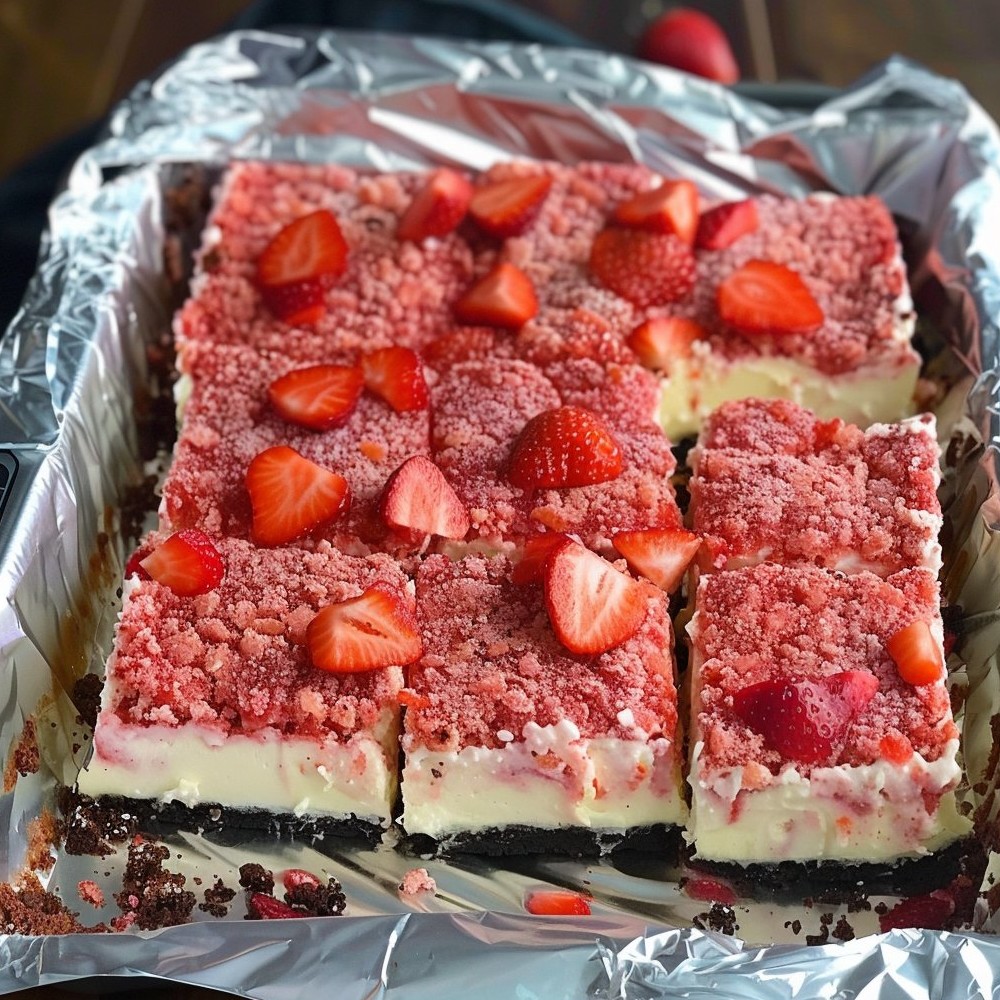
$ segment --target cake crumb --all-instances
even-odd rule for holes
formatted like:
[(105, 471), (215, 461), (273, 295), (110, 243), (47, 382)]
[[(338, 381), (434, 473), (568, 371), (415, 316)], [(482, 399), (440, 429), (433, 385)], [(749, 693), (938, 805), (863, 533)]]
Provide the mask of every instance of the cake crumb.
[(40, 766), (40, 757), (34, 720), (30, 717), (25, 720), (23, 730), (17, 742), (13, 744), (3, 775), (3, 790), (5, 794), (11, 792), (16, 784), (18, 775), (23, 776), (37, 772)]
[(288, 905), (303, 911), (309, 916), (340, 916), (346, 908), (346, 897), (338, 880), (330, 875), (327, 885), (303, 883), (291, 887), (285, 893), (285, 900)]
[(103, 925), (85, 927), (78, 919), (79, 914), (69, 910), (56, 895), (44, 889), (36, 876), (31, 873), (23, 873), (15, 885), (0, 884), (0, 928), (3, 932), (30, 935), (64, 934), (90, 932), (103, 932), (108, 929)]
[(105, 897), (103, 892), (96, 882), (92, 880), (83, 880), (78, 883), (77, 890), (81, 900), (88, 903), (96, 908), (104, 907), (105, 901)]
[(436, 893), (437, 889), (436, 882), (429, 874), (425, 867), (410, 869), (404, 876), (399, 885), (399, 890), (402, 894), (410, 896), (425, 892)]
[(239, 883), (241, 887), (252, 893), (257, 892), (272, 894), (274, 889), (274, 882), (273, 873), (256, 863), (248, 863), (241, 866), (239, 870)]
[(92, 730), (95, 726), (100, 706), (103, 689), (103, 680), (95, 674), (86, 674), (75, 683), (72, 694), (72, 700), (78, 712), (78, 721), (89, 726)]
[(65, 843), (65, 850), (72, 855), (93, 855), (105, 857), (115, 852), (115, 844), (123, 844), (135, 835), (138, 828), (138, 816), (124, 811), (121, 805), (105, 805), (70, 788), (60, 788), (58, 795), (58, 804), (62, 817), (58, 830)]
[(29, 821), (27, 834), (28, 848), (25, 865), (32, 870), (48, 871), (54, 866), (55, 860), (50, 848), (59, 846), (61, 839), (60, 823), (53, 813), (44, 807), (38, 816)]
[(141, 929), (150, 930), (187, 923), (196, 902), (194, 894), (183, 888), (186, 880), (183, 875), (167, 871), (162, 864), (171, 856), (169, 850), (161, 845), (138, 838), (128, 848), (128, 859), (122, 881), (122, 890), (115, 894), (115, 899), (124, 916), (133, 915), (135, 924)]
[(230, 903), (236, 895), (236, 891), (226, 886), (221, 879), (217, 879), (215, 883), (204, 890), (204, 902), (199, 904), (199, 909), (217, 918), (225, 917), (228, 913)]

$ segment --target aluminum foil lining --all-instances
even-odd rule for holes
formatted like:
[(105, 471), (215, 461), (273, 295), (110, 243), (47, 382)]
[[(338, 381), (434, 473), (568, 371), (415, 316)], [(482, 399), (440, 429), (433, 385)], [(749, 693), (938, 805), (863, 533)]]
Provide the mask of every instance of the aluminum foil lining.
[[(899, 220), (916, 301), (947, 348), (932, 363), (951, 390), (937, 406), (947, 455), (945, 594), (963, 610), (954, 681), (961, 691), (970, 800), (988, 829), (998, 780), (989, 721), (1000, 712), (1000, 369), (1000, 135), (959, 85), (895, 58), (811, 114), (786, 114), (702, 81), (621, 57), (593, 52), (326, 32), (239, 32), (197, 47), (115, 109), (107, 137), (79, 160), (55, 204), (39, 270), (0, 350), (0, 747), (7, 756), (30, 715), (35, 719), (44, 767), (0, 797), (0, 864), (8, 879), (24, 864), (29, 825), (50, 802), (55, 781), (71, 781), (86, 751), (66, 691), (108, 651), (120, 570), (116, 517), (124, 489), (143, 477), (133, 409), (149, 377), (146, 360), (169, 326), (171, 303), (164, 205), (181, 163), (220, 167), (233, 157), (338, 162), (382, 171), (446, 163), (481, 169), (511, 156), (644, 162), (657, 171), (692, 178), (709, 198), (768, 191), (800, 195), (813, 190), (879, 194)], [(737, 905), (735, 937), (693, 927), (700, 909), (677, 890), (676, 875), (651, 861), (609, 863), (538, 859), (498, 866), (481, 859), (427, 862), (439, 890), (431, 899), (403, 899), (394, 888), (413, 861), (390, 850), (358, 851), (257, 841), (222, 842), (183, 833), (168, 840), (180, 871), (228, 875), (247, 859), (337, 874), (348, 893), (348, 917), (272, 922), (209, 920), (149, 933), (0, 939), (0, 991), (95, 976), (152, 976), (262, 998), (323, 994), (347, 997), (512, 997), (733, 997), (989, 995), (1000, 989), (1000, 941), (984, 935), (900, 930), (878, 936), (875, 917), (858, 917), (856, 940), (806, 948), (788, 930), (794, 918), (817, 930), (817, 913), (781, 903)], [(578, 920), (527, 917), (519, 906), (524, 889), (541, 883), (584, 887), (595, 896), (594, 916)], [(58, 856), (48, 881), (70, 902), (78, 879), (118, 873), (122, 861)], [(983, 906), (977, 929), (996, 929)]]

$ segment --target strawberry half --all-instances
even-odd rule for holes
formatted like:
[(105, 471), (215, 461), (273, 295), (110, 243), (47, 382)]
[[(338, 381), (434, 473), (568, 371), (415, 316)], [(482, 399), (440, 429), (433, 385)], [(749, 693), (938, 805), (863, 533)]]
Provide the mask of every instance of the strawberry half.
[(691, 356), (693, 343), (706, 337), (705, 329), (694, 320), (674, 316), (650, 319), (637, 326), (629, 336), (627, 343), (643, 365), (653, 369), (668, 370), (673, 360)]
[(312, 462), (290, 447), (277, 445), (262, 452), (251, 461), (246, 474), (246, 485), (250, 498), (252, 513), (251, 537), (258, 545), (273, 546), (288, 543), (337, 518), (349, 506), (349, 490), (347, 482), (343, 477)]
[(256, 282), (266, 305), (279, 318), (291, 324), (313, 323), (322, 315), (325, 289), (346, 269), (348, 249), (336, 219), (329, 211), (319, 210), (297, 219), (279, 231), (263, 251), (257, 262)]
[(701, 544), (700, 536), (682, 528), (674, 527), (618, 532), (612, 537), (612, 545), (627, 561), (631, 570), (649, 580), (667, 593), (672, 593), (678, 586)]
[(762, 735), (769, 746), (787, 758), (812, 765), (828, 759), (854, 719), (867, 705), (879, 687), (876, 676), (863, 671), (850, 670), (814, 680), (775, 679), (752, 684), (733, 695), (733, 708), (737, 716), (752, 730)]
[(547, 175), (533, 175), (506, 179), (486, 184), (474, 190), (469, 207), (469, 215), (479, 228), (490, 235), (501, 238), (522, 234), (537, 216), (552, 185), (552, 178)]
[(592, 244), (589, 262), (590, 272), (601, 284), (641, 308), (672, 303), (685, 298), (693, 287), (695, 279), (695, 261), (691, 248), (676, 235), (610, 226), (598, 233)]
[(943, 677), (944, 669), (942, 651), (927, 622), (923, 620), (917, 620), (893, 635), (887, 642), (887, 648), (898, 669), (899, 674), (907, 683), (917, 686), (936, 682)]
[(615, 479), (622, 472), (623, 460), (621, 448), (607, 425), (595, 412), (584, 408), (566, 406), (544, 411), (528, 421), (513, 444), (507, 467), (507, 479), (515, 486), (526, 491), (547, 488), (557, 489), (590, 485)]
[(698, 190), (691, 181), (664, 181), (659, 187), (640, 194), (618, 205), (612, 213), (612, 221), (621, 226), (677, 235), (685, 244), (692, 245), (699, 224), (698, 205)]
[(591, 910), (588, 900), (580, 894), (566, 890), (535, 890), (528, 894), (524, 902), (525, 910), (534, 915), (563, 916), (570, 916), (591, 915)]
[(364, 383), (361, 369), (354, 366), (322, 364), (290, 371), (270, 384), (268, 394), (271, 404), (281, 417), (295, 424), (319, 431), (324, 431), (343, 424), (354, 411)]
[(179, 596), (187, 597), (205, 593), (217, 587), (224, 577), (225, 567), (221, 556), (207, 535), (196, 529), (184, 529), (171, 535), (137, 564), (148, 577), (165, 586)]
[(569, 536), (561, 532), (550, 532), (552, 531), (530, 537), (523, 545), (520, 558), (511, 571), (511, 579), (514, 584), (520, 586), (542, 582), (545, 564), (549, 555), (565, 542), (571, 540)]
[(271, 919), (302, 918), (309, 915), (305, 911), (296, 909), (268, 894), (258, 892), (249, 894), (247, 901), (248, 919)]
[(462, 295), (454, 305), (454, 315), (461, 323), (516, 329), (535, 316), (538, 310), (538, 302), (532, 280), (515, 266), (508, 263), (501, 263), (495, 267)]
[(307, 626), (307, 642), (313, 666), (334, 673), (352, 673), (369, 671), (392, 665), (404, 665), (414, 662), (422, 654), (422, 644), (415, 618), (400, 597), (376, 587), (354, 598), (323, 607)]
[(391, 346), (363, 355), (361, 362), (365, 386), (388, 403), (397, 413), (425, 409), (429, 406), (429, 395), (420, 358), (412, 349), (399, 346)]
[(782, 265), (762, 260), (751, 260), (731, 273), (717, 288), (717, 305), (722, 321), (743, 333), (756, 334), (806, 334), (818, 330), (824, 322), (824, 313), (797, 272)]
[(431, 459), (423, 456), (414, 456), (404, 461), (388, 479), (382, 492), (379, 509), (382, 517), (390, 528), (412, 532), (422, 536), (433, 535), (453, 539), (463, 539), (471, 526), (469, 513), (441, 471)]
[(473, 192), (472, 185), (465, 176), (451, 169), (443, 168), (433, 172), (425, 186), (417, 193), (399, 221), (397, 232), (397, 239), (419, 242), (427, 238), (444, 236), (456, 229), (466, 215)]
[(740, 201), (722, 204), (703, 213), (698, 221), (695, 244), (699, 249), (720, 250), (730, 246), (743, 236), (756, 231), (759, 226), (759, 218), (756, 201), (752, 198)]
[(599, 654), (618, 646), (636, 632), (646, 615), (648, 592), (643, 585), (618, 570), (610, 563), (577, 542), (568, 541), (549, 555), (544, 568), (544, 594), (549, 617), (557, 637), (571, 652), (583, 655)]

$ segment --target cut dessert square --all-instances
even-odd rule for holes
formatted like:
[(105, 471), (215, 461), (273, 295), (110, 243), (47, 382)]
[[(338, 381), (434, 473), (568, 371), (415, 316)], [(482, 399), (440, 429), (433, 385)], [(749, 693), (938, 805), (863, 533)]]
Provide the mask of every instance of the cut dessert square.
[(732, 569), (762, 561), (814, 564), (846, 572), (866, 570), (885, 576), (907, 568), (923, 567), (937, 574), (942, 562), (938, 537), (943, 519), (936, 491), (940, 480), (934, 416), (927, 414), (894, 424), (874, 424), (864, 431), (838, 420), (822, 421), (803, 408), (787, 401), (750, 399), (723, 405), (709, 417), (689, 458), (694, 472), (690, 484), (692, 527), (703, 539), (701, 569)]
[[(405, 681), (401, 666), (391, 664), (348, 674), (315, 667), (315, 637), (309, 634), (319, 610), (365, 594), (380, 594), (399, 609), (402, 620), (412, 615), (413, 598), (405, 575), (387, 556), (347, 557), (324, 542), (311, 551), (295, 548), (261, 549), (242, 539), (208, 539), (198, 531), (148, 537), (140, 550), (142, 569), (133, 560), (94, 740), (94, 753), (78, 784), (84, 794), (142, 800), (154, 814), (165, 808), (185, 826), (204, 823), (221, 808), (232, 825), (284, 826), (309, 830), (376, 834), (389, 824), (396, 794), (400, 707), (396, 698)], [(194, 563), (181, 544), (186, 539), (198, 549)]]
[[(548, 576), (543, 586), (513, 584), (509, 561), (472, 556), (456, 563), (439, 554), (425, 559), (417, 575), (417, 604), (425, 653), (410, 669), (405, 718), (402, 823), (407, 833), (430, 836), (444, 846), (503, 854), (545, 849), (573, 853), (611, 846), (628, 834), (683, 822), (685, 807), (680, 785), (680, 746), (672, 649), (673, 635), (664, 594), (647, 583), (635, 581), (580, 545), (567, 541), (557, 560), (549, 559), (549, 571), (571, 577), (565, 592)], [(611, 596), (600, 612), (560, 614), (576, 597), (584, 602), (597, 592)], [(627, 605), (632, 618), (622, 633), (606, 634), (617, 624), (609, 610)], [(610, 642), (615, 643), (598, 654), (574, 655), (565, 643), (592, 650)]]
[(819, 568), (760, 565), (701, 577), (692, 622), (691, 820), (687, 835), (700, 859), (769, 864), (785, 861), (889, 862), (934, 852), (967, 832), (970, 824), (957, 811), (954, 790), (959, 780), (958, 737), (945, 684), (937, 581), (926, 569), (907, 569), (884, 580), (866, 572), (846, 576)]

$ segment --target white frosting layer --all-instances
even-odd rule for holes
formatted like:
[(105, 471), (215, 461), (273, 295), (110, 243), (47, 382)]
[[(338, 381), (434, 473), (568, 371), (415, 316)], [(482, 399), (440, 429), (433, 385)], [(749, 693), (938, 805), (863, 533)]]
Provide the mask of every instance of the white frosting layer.
[(498, 749), (471, 747), (445, 752), (408, 746), (402, 781), (404, 809), (402, 823), (408, 834), (424, 834), (440, 839), (456, 833), (480, 831), (515, 824), (547, 829), (578, 827), (612, 831), (683, 822), (687, 813), (681, 792), (679, 763), (672, 743), (666, 739), (648, 739), (637, 733), (637, 739), (582, 739), (576, 725), (565, 720), (553, 726), (525, 725), (523, 739)]

